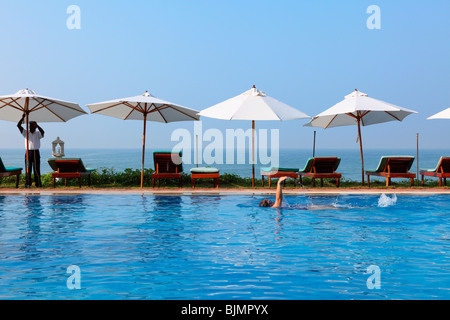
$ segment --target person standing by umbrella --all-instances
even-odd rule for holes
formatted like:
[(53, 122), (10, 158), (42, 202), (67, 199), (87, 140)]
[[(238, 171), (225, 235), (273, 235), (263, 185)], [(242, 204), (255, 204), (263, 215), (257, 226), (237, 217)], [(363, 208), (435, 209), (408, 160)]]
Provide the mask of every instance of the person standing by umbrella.
[[(66, 122), (73, 118), (87, 113), (77, 104), (36, 94), (34, 91), (27, 88), (28, 89), (21, 90), (14, 94), (4, 95), (0, 96), (0, 120), (4, 120), (16, 122), (20, 114), (25, 114), (25, 118), (21, 118), (20, 125), (25, 120), (27, 127), (24, 131), (25, 133), (30, 132), (29, 127), (32, 121), (47, 122)], [(26, 143), (26, 147), (28, 151), (30, 143), (27, 138)], [(28, 152), (26, 152), (26, 156), (28, 159)], [(36, 127), (34, 131), (38, 128)]]
[(40, 140), (44, 137), (45, 131), (34, 121), (29, 121), (29, 132), (22, 127), (22, 124), (26, 116), (25, 112), (17, 125), (19, 130), (25, 139), (25, 144), (28, 154), (25, 155), (25, 165), (27, 169), (26, 177), (26, 181), (25, 188), (29, 188), (31, 185), (31, 171), (34, 170), (34, 176), (35, 184), (38, 189), (42, 187), (41, 181), (40, 170)]

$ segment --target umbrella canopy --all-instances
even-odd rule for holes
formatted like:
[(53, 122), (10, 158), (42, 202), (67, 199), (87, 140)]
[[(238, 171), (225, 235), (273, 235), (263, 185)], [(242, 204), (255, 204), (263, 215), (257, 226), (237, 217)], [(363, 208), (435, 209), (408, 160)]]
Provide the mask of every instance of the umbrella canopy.
[(276, 120), (280, 121), (310, 118), (311, 117), (288, 105), (268, 96), (263, 92), (257, 89), (254, 85), (251, 89), (239, 95), (217, 104), (201, 111), (199, 115), (211, 118), (227, 120), (252, 120), (252, 185), (254, 186), (255, 173), (254, 168), (254, 143), (255, 121), (264, 120)]
[(11, 95), (0, 96), (0, 119), (4, 120), (17, 122), (25, 112), (28, 117), (28, 121), (45, 122), (66, 122), (71, 119), (80, 115), (87, 114), (78, 104), (61, 100), (38, 95), (33, 90), (25, 89)]
[(362, 172), (362, 183), (364, 186), (364, 165), (361, 132), (361, 126), (365, 126), (392, 121), (402, 121), (406, 116), (418, 112), (407, 109), (379, 100), (370, 97), (366, 94), (356, 90), (347, 96), (346, 95), (344, 100), (314, 117), (306, 126), (321, 127), (325, 129), (333, 127), (352, 125), (358, 125), (358, 137), (360, 145)]
[(161, 122), (166, 123), (180, 121), (195, 121), (199, 120), (198, 111), (156, 98), (146, 91), (143, 95), (113, 100), (97, 103), (87, 105), (91, 112), (91, 113), (100, 114), (117, 118), (124, 120), (142, 120), (144, 124), (143, 136), (142, 166), (141, 171), (141, 189), (143, 186), (143, 178), (145, 154), (145, 147), (146, 125), (147, 121)]
[[(38, 95), (33, 90), (25, 89), (26, 90), (21, 90), (14, 94), (0, 96), (0, 119), (3, 120), (18, 122), (21, 117), (25, 112), (26, 118), (27, 141), (26, 145), (27, 149), (26, 156), (28, 162), (28, 134), (29, 130), (28, 126), (30, 121), (43, 122), (66, 122), (71, 119), (80, 115), (87, 114), (78, 104), (61, 100)], [(28, 165), (26, 169), (28, 171)]]
[(427, 118), (428, 120), (433, 119), (450, 119), (450, 108), (448, 108), (444, 110), (431, 116)]
[(153, 96), (146, 91), (143, 95), (113, 100), (86, 105), (92, 113), (100, 114), (117, 118), (124, 120), (142, 120), (167, 123), (171, 122), (199, 120), (198, 111), (170, 102), (162, 100)]
[(254, 85), (251, 89), (239, 95), (217, 104), (201, 111), (199, 115), (216, 119), (231, 120), (250, 120), (254, 121), (265, 120), (279, 120), (277, 121), (311, 118), (311, 117), (300, 111), (286, 104), (266, 95), (265, 93), (257, 89)]

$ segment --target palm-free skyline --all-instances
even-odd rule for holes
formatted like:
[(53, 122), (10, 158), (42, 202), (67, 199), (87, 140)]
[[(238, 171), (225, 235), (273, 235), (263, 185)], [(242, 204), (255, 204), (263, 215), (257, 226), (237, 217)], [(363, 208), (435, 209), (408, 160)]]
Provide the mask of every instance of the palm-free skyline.
[[(0, 33), (4, 42), (0, 57), (3, 66), (0, 82), (0, 95), (10, 94), (29, 87), (38, 94), (78, 103), (85, 110), (87, 104), (142, 94), (147, 90), (154, 96), (200, 111), (239, 94), (255, 86), (269, 95), (313, 117), (341, 100), (356, 88), (372, 97), (419, 112), (402, 121), (363, 127), (364, 148), (414, 149), (418, 132), (422, 148), (448, 148), (447, 136), (450, 121), (425, 119), (450, 106), (449, 80), (450, 62), (450, 29), (447, 16), (450, 6), (449, 1), (364, 1), (352, 0), (340, 2), (318, 1), (244, 1), (213, 2), (209, 1), (79, 1), (24, 1), (2, 2), (0, 13)], [(124, 121), (99, 115), (85, 115), (64, 123), (41, 123), (47, 134), (42, 143), (42, 148), (49, 148), (58, 135), (69, 148), (141, 148), (143, 124), (139, 121)], [(357, 148), (355, 128), (351, 126), (327, 129), (303, 127), (307, 120), (282, 122), (259, 121), (258, 129), (280, 129), (280, 148), (311, 148), (314, 130), (317, 130), (317, 148)], [(195, 129), (192, 122), (163, 124), (149, 122), (147, 128), (147, 144), (151, 149), (177, 145), (170, 140), (172, 132), (178, 128)], [(23, 139), (13, 122), (0, 121), (0, 148), (23, 148)], [(203, 118), (203, 129), (250, 128), (250, 121), (226, 121)], [(366, 11), (373, 4), (380, 9), (380, 29), (371, 29), (366, 25), (372, 14)], [(72, 4), (79, 8), (79, 29), (68, 28), (74, 17), (68, 9)]]

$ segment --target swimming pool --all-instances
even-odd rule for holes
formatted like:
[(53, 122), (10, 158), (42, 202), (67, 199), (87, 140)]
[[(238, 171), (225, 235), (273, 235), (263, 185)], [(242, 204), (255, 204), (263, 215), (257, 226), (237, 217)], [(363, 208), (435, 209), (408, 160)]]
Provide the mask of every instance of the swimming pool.
[[(338, 196), (285, 196), (285, 208), (279, 209), (257, 207), (263, 196), (210, 195), (206, 196), (74, 195), (59, 195), (37, 196), (12, 195), (0, 197), (0, 299), (226, 299), (448, 299), (450, 295), (450, 197), (445, 195), (417, 196), (342, 195)], [(331, 209), (305, 210), (305, 205), (333, 205)], [(376, 279), (367, 280), (377, 273), (367, 273), (370, 266), (380, 268)], [(79, 274), (68, 272), (70, 266), (79, 267)], [(79, 289), (71, 287), (78, 280)], [(379, 284), (379, 289), (369, 284)]]

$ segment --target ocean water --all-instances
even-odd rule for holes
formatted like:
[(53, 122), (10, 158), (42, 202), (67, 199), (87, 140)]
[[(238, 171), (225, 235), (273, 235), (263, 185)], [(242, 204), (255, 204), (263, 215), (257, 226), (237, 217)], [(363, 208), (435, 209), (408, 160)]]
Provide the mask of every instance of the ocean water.
[(421, 196), (389, 195), (287, 196), (281, 209), (258, 207), (261, 196), (215, 196), (65, 195), (9, 195), (0, 198), (0, 299), (128, 299), (173, 300), (202, 299), (206, 300), (269, 299), (273, 300), (310, 299), (450, 299), (450, 198), (445, 195)]
[[(136, 169), (141, 169), (142, 149), (68, 149), (65, 157), (77, 157), (82, 158), (85, 166), (92, 168), (112, 168), (116, 171), (122, 171), (127, 168)], [(315, 156), (334, 156), (341, 157), (341, 163), (338, 169), (346, 180), (361, 181), (361, 161), (359, 149), (316, 149)], [(251, 177), (252, 173), (249, 152), (245, 150), (245, 164), (237, 164), (237, 151), (234, 157), (234, 164), (225, 164), (227, 151), (223, 150), (222, 163), (200, 163), (199, 166), (213, 166), (219, 168), (222, 173), (236, 174), (243, 177)], [(302, 149), (280, 149), (279, 154), (279, 166), (286, 167), (303, 168), (308, 158), (312, 156), (312, 150)], [(416, 156), (417, 151), (413, 149), (396, 150), (376, 149), (366, 149), (364, 153), (365, 170), (371, 170), (376, 168), (382, 155), (405, 155)], [(435, 167), (441, 156), (450, 156), (450, 150), (419, 149), (419, 163), (420, 169), (430, 169)], [(0, 149), (0, 156), (6, 166), (19, 166), (24, 167), (24, 160), (25, 152), (21, 149)], [(52, 171), (46, 160), (51, 157), (51, 149), (41, 149), (41, 172), (46, 173)], [(190, 168), (196, 167), (196, 151), (192, 150), (189, 161), (187, 156), (183, 157), (183, 167), (185, 172), (189, 172)], [(154, 168), (152, 155), (153, 149), (147, 149), (145, 157), (145, 168)], [(254, 165), (256, 176), (260, 179), (260, 168), (270, 166), (270, 164), (258, 164)], [(411, 167), (411, 172), (417, 172), (417, 158)]]

